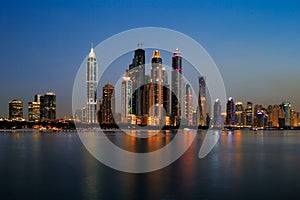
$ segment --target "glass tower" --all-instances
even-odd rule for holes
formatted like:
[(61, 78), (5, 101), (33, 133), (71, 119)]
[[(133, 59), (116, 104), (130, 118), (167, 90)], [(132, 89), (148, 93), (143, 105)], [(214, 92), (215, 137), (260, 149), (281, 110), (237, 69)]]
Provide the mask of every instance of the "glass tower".
[(172, 84), (171, 103), (171, 113), (173, 124), (174, 125), (178, 125), (178, 121), (183, 113), (181, 113), (182, 104), (183, 103), (182, 99), (183, 95), (182, 92), (183, 90), (182, 85), (183, 87), (182, 78), (182, 57), (180, 52), (177, 48), (173, 54), (172, 61)]

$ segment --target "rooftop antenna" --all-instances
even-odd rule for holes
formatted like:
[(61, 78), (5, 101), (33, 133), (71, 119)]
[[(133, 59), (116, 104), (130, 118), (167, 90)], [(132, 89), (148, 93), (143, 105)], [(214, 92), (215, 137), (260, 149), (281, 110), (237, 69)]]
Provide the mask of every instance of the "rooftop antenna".
[(143, 42), (142, 44), (141, 40), (139, 43), (138, 41), (137, 47), (138, 45), (138, 49), (142, 49)]

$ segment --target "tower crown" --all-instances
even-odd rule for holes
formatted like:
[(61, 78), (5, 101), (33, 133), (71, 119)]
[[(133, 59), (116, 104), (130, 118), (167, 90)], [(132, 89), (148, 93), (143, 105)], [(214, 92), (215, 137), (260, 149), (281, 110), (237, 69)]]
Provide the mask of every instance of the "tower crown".
[(153, 54), (152, 58), (161, 58), (160, 54), (158, 50), (155, 50), (154, 54)]
[(173, 52), (173, 57), (178, 57), (176, 56), (181, 57), (181, 53), (177, 47), (174, 53)]

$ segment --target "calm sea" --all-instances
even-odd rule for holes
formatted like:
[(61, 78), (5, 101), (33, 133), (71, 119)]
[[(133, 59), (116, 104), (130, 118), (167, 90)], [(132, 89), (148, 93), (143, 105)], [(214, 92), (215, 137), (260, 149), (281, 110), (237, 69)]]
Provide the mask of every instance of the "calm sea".
[[(81, 199), (300, 199), (300, 131), (231, 131), (223, 132), (217, 144), (207, 157), (203, 159), (198, 159), (198, 152), (206, 133), (199, 133), (189, 149), (185, 154), (172, 164), (160, 170), (142, 174), (136, 174), (120, 172), (103, 165), (90, 155), (75, 132), (48, 133), (44, 134), (37, 132), (0, 132), (0, 199), (52, 199), (68, 199), (72, 200)], [(145, 138), (131, 139), (127, 136), (116, 132), (109, 132), (108, 136), (110, 140), (127, 150), (141, 152), (152, 151), (160, 148), (174, 137), (174, 133), (158, 134), (151, 140)]]

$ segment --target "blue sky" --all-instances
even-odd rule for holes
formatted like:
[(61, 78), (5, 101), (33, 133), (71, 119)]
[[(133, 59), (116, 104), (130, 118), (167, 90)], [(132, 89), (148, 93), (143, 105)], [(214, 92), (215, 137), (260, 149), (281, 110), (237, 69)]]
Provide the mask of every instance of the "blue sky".
[[(261, 0), (243, 1), (192, 1), (188, 0), (182, 1), (175, 0), (171, 1), (106, 1), (45, 0), (2, 1), (0, 8), (0, 65), (1, 69), (0, 78), (0, 116), (7, 116), (8, 110), (8, 101), (15, 98), (23, 100), (27, 108), (27, 101), (32, 100), (34, 94), (55, 91), (57, 95), (58, 117), (71, 114), (71, 95), (75, 75), (81, 63), (89, 51), (90, 42), (97, 44), (115, 34), (132, 28), (152, 26), (170, 28), (186, 34), (198, 41), (208, 52), (214, 60), (222, 73), (228, 95), (233, 97), (237, 100), (245, 101), (249, 100), (264, 105), (279, 103), (285, 100), (291, 101), (292, 105), (296, 110), (300, 111), (299, 77), (300, 73), (300, 4), (296, 1), (265, 1)], [(105, 59), (98, 55), (98, 60)], [(123, 64), (127, 66), (131, 60)]]

